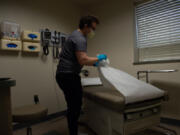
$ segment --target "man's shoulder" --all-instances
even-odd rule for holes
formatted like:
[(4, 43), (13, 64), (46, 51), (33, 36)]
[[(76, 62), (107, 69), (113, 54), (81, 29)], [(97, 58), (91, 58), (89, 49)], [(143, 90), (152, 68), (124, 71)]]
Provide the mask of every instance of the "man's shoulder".
[(73, 32), (72, 33), (69, 37), (69, 39), (77, 42), (79, 42), (77, 41), (86, 42), (86, 38), (77, 30), (76, 30)]
[(78, 30), (73, 31), (70, 35), (71, 37), (80, 36), (81, 36)]

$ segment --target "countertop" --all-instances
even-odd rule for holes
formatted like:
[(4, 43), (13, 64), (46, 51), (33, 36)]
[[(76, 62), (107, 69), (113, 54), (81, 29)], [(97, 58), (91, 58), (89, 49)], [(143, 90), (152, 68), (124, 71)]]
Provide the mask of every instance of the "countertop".
[(0, 88), (7, 87), (11, 87), (16, 85), (16, 81), (14, 80), (10, 79), (8, 80), (0, 81)]

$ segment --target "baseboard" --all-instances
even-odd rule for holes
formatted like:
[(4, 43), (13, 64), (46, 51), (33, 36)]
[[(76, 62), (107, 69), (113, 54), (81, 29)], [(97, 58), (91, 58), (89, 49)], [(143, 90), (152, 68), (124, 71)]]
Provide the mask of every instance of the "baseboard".
[[(65, 116), (67, 111), (66, 110), (64, 111), (59, 112), (51, 114), (50, 114), (46, 117), (38, 121), (31, 123), (31, 125), (39, 124), (40, 123), (53, 119), (58, 117)], [(18, 123), (14, 125), (13, 126), (13, 130), (21, 129), (26, 127), (29, 125), (25, 124), (22, 124)]]
[(163, 123), (176, 126), (180, 126), (180, 120), (174, 119), (173, 118), (161, 117), (160, 121), (162, 122), (160, 123)]

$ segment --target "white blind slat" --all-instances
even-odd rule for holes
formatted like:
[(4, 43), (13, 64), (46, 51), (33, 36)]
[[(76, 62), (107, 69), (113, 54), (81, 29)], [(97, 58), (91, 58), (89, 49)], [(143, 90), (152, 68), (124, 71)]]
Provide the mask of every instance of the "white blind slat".
[[(168, 25), (167, 23), (167, 25), (161, 24), (163, 25), (158, 25), (155, 27), (149, 27), (146, 29), (143, 28), (145, 27), (140, 27), (138, 33), (141, 34), (142, 32), (146, 32), (147, 34), (147, 30), (150, 34), (151, 32), (162, 33), (161, 31), (156, 31), (158, 30), (156, 29), (161, 30), (169, 31), (169, 28), (174, 29), (175, 29), (175, 30), (179, 28), (180, 24), (180, 22), (175, 22), (173, 23), (172, 23)], [(167, 28), (168, 26), (168, 30)]]
[[(141, 18), (143, 17), (139, 17), (139, 19), (137, 16), (138, 20), (138, 24), (140, 24), (142, 26), (144, 26), (142, 25), (148, 21), (150, 23), (157, 23), (155, 24), (160, 23), (164, 23), (165, 21), (165, 20), (174, 22), (175, 21), (179, 22), (178, 21), (179, 17), (180, 19), (180, 13), (179, 15), (180, 12), (176, 12), (178, 13), (168, 14), (163, 15), (165, 16), (158, 17), (158, 15), (155, 19), (154, 17), (153, 20), (151, 19), (152, 17), (151, 18), (145, 17)], [(171, 18), (168, 17), (171, 16)]]
[(144, 14), (147, 15), (145, 13), (149, 12), (150, 13), (155, 13), (152, 11), (155, 11), (166, 10), (168, 6), (168, 9), (172, 9), (176, 7), (177, 7), (178, 3), (177, 5), (178, 2), (174, 3), (168, 3), (166, 2), (165, 4), (161, 4), (157, 6), (158, 5), (153, 5), (153, 7), (146, 6), (146, 8), (145, 10), (143, 6), (143, 8), (141, 11), (140, 7), (135, 9), (137, 10), (136, 11), (140, 13), (140, 14)]

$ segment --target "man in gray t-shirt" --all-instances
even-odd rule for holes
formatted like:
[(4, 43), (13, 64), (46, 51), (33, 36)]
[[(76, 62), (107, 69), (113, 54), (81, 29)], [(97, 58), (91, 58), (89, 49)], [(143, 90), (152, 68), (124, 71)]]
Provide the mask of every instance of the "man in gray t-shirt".
[(60, 58), (56, 73), (56, 80), (59, 86), (63, 92), (67, 103), (67, 117), (69, 130), (69, 134), (72, 135), (77, 135), (78, 133), (78, 119), (80, 115), (81, 108), (82, 102), (82, 95), (83, 95), (81, 83), (81, 79), (79, 75), (83, 66), (84, 65), (93, 66), (98, 66), (98, 62), (107, 58), (106, 54), (101, 54), (96, 57), (89, 57), (87, 54), (87, 37), (91, 38), (93, 37), (96, 26), (99, 22), (97, 18), (93, 16), (85, 16), (80, 19), (79, 28), (73, 32), (72, 33), (67, 39), (65, 43), (62, 47), (62, 50), (60, 54)]
[(82, 66), (78, 61), (77, 57), (76, 56), (76, 51), (88, 52), (87, 51), (87, 40), (86, 36), (82, 34), (79, 30), (75, 30), (68, 38), (66, 42), (62, 48), (62, 50), (60, 56), (60, 60), (57, 69), (57, 73), (75, 73), (79, 74), (81, 70)]

